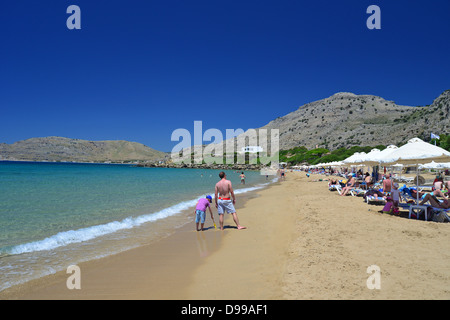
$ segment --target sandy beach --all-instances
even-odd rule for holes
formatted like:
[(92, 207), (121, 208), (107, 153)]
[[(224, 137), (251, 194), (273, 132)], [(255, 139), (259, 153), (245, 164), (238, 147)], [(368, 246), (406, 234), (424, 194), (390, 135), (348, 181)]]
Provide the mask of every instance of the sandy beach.
[[(151, 245), (141, 247), (109, 257), (81, 264), (81, 290), (68, 290), (65, 283), (69, 275), (63, 272), (0, 292), (0, 299), (184, 299), (291, 300), (316, 299), (450, 299), (450, 253), (447, 246), (450, 241), (449, 224), (424, 221), (381, 214), (382, 206), (368, 205), (359, 197), (340, 197), (337, 193), (328, 191), (327, 181), (316, 181), (326, 177), (313, 174), (309, 179), (304, 173), (288, 172), (286, 180), (249, 194), (237, 196), (240, 223), (249, 229), (237, 231), (230, 215), (225, 218), (225, 231), (215, 230), (209, 218), (206, 223), (207, 230), (197, 233), (192, 225), (187, 225), (171, 236)], [(380, 271), (380, 289), (369, 289), (367, 267), (377, 265)]]

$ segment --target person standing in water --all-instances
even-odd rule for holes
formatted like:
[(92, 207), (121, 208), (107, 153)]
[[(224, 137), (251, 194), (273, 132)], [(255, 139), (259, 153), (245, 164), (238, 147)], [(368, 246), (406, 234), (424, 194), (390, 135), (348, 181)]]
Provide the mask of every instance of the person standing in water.
[(225, 229), (223, 225), (224, 221), (224, 216), (225, 210), (228, 214), (232, 214), (234, 222), (235, 222), (238, 230), (245, 229), (247, 228), (242, 226), (239, 223), (238, 217), (234, 206), (235, 202), (235, 197), (231, 182), (226, 179), (226, 175), (223, 171), (218, 174), (221, 179), (215, 186), (215, 205), (218, 210), (220, 227), (221, 230)]
[(242, 171), (240, 177), (241, 181), (242, 182), (240, 183), (245, 185), (245, 175), (243, 171)]

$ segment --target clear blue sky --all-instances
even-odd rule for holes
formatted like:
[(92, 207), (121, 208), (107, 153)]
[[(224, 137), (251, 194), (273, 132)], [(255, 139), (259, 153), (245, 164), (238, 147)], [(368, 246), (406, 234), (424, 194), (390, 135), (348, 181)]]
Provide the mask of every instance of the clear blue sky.
[[(427, 105), (450, 86), (450, 0), (409, 1), (403, 0), (376, 1), (354, 0), (332, 1), (272, 0), (120, 0), (48, 0), (36, 1), (3, 1), (0, 10), (0, 142), (10, 143), (32, 137), (59, 136), (92, 140), (126, 140), (140, 142), (162, 151), (170, 151), (177, 142), (170, 142), (171, 132), (179, 127), (193, 131), (193, 121), (203, 120), (203, 128), (231, 129), (260, 127), (306, 103), (328, 97), (339, 91), (377, 95), (404, 105)], [(366, 28), (367, 8), (371, 3), (381, 7), (381, 30), (370, 30)], [(81, 8), (81, 30), (68, 30), (66, 8), (73, 3)]]

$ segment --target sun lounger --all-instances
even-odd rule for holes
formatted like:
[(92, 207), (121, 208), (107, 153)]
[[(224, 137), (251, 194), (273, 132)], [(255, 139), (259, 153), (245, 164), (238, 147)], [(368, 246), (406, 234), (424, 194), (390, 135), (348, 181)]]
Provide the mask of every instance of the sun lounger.
[(403, 193), (401, 194), (403, 199), (407, 201), (406, 202), (410, 203), (414, 203), (415, 204), (417, 200), (417, 199), (406, 193)]
[(381, 197), (376, 197), (371, 195), (367, 195), (369, 196), (366, 196), (366, 202), (369, 204), (373, 204), (375, 203), (380, 204), (385, 204), (386, 202), (386, 200), (385, 199)]
[(329, 191), (338, 191), (341, 186), (339, 185), (330, 185), (329, 187)]
[(410, 177), (411, 178), (405, 177), (401, 177), (403, 176), (399, 177), (398, 178), (398, 179), (400, 182), (411, 183), (414, 181), (414, 178)]
[(355, 188), (357, 189), (352, 189), (350, 192), (351, 195), (354, 196), (364, 196), (364, 195), (366, 192), (367, 191), (359, 188)]
[[(401, 195), (403, 199), (407, 202), (411, 204), (416, 204), (417, 200), (417, 198), (413, 196), (406, 190), (402, 190)], [(419, 200), (421, 199), (423, 198), (419, 198)]]
[(420, 186), (417, 186), (417, 188), (419, 192), (423, 192), (426, 188), (427, 191), (431, 191), (433, 190), (431, 185), (427, 186), (428, 185), (424, 185)]

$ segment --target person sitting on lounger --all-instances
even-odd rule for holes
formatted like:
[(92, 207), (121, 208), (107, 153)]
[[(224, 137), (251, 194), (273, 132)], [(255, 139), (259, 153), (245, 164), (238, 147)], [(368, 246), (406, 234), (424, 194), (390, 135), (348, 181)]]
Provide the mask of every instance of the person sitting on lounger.
[(331, 178), (329, 181), (329, 187), (333, 185), (338, 185), (338, 181), (337, 178)]
[(427, 194), (424, 199), (420, 202), (420, 205), (422, 205), (429, 201), (432, 206), (436, 208), (449, 209), (450, 207), (450, 202), (448, 199), (444, 199), (443, 202), (440, 202), (435, 196), (431, 194)]
[(352, 175), (351, 178), (347, 184), (342, 190), (341, 196), (344, 196), (355, 187), (356, 181), (354, 177)]
[(366, 172), (364, 180), (367, 186), (368, 187), (372, 185), (373, 184), (371, 175), (367, 172)]

